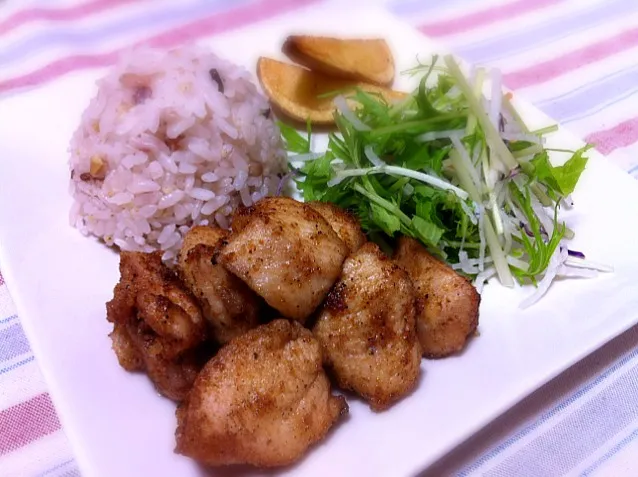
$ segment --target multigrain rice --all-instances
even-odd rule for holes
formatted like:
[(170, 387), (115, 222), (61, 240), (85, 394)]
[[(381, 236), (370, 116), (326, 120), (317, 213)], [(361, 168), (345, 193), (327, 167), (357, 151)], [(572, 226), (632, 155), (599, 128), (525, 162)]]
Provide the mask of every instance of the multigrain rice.
[(216, 224), (227, 229), (231, 213), (240, 203), (247, 206), (276, 191), (278, 180), (285, 166), (285, 151), (265, 97), (259, 93), (248, 72), (204, 48), (192, 45), (168, 51), (141, 48), (127, 52), (108, 75), (99, 81), (97, 93), (83, 114), (80, 126), (74, 134), (70, 146), (70, 191), (74, 200), (70, 215), (71, 224), (86, 235), (93, 235), (122, 250), (150, 252), (159, 249), (164, 250), (163, 259), (169, 262), (174, 260), (186, 232), (194, 225)]

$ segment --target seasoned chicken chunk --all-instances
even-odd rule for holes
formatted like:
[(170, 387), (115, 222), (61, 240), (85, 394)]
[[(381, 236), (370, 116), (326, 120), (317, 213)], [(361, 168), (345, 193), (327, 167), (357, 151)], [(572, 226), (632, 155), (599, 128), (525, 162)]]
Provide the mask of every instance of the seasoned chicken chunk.
[(196, 246), (202, 244), (214, 247), (218, 245), (220, 241), (228, 235), (227, 231), (215, 226), (193, 226), (186, 234), (183, 239), (181, 248), (178, 257), (178, 266), (183, 268), (185, 264), (185, 260), (190, 250)]
[(163, 355), (157, 343), (153, 343), (153, 332), (141, 321), (136, 325), (132, 323), (127, 324), (115, 323), (113, 331), (110, 335), (117, 356), (121, 366), (128, 371), (145, 371), (159, 392), (170, 399), (180, 401), (185, 398), (199, 372), (208, 359), (213, 355), (215, 348), (210, 344), (206, 343), (185, 351), (170, 359)]
[(193, 228), (185, 235), (183, 244), (179, 254), (178, 268), (186, 286), (199, 301), (205, 318), (209, 323), (212, 334), (216, 341), (222, 344), (256, 326), (258, 322), (262, 301), (245, 283), (218, 264), (213, 264), (212, 260), (218, 245), (229, 233), (219, 228), (198, 226)]
[(348, 247), (350, 253), (356, 252), (366, 241), (366, 237), (362, 230), (358, 219), (348, 211), (339, 207), (334, 204), (325, 202), (314, 201), (307, 204), (321, 215), (335, 231), (337, 234)]
[(316, 309), (338, 277), (347, 252), (347, 247), (321, 215), (305, 204), (286, 197), (270, 197), (261, 200), (253, 206), (239, 212), (238, 218), (233, 220), (233, 233), (228, 237), (215, 259), (228, 270), (245, 282), (283, 316), (303, 322)]
[(323, 438), (332, 426), (348, 409), (345, 399), (331, 394), (329, 381), (322, 367), (320, 346), (310, 331), (293, 321), (278, 319), (253, 329), (226, 344), (206, 365), (197, 378), (188, 398), (177, 411), (176, 451), (209, 466), (244, 464), (262, 467), (284, 466), (299, 460), (309, 447)]
[(250, 207), (240, 206), (234, 211), (231, 220), (231, 229), (233, 233), (241, 232), (250, 221), (255, 209), (261, 206), (265, 199), (261, 199)]
[(480, 297), (476, 289), (468, 280), (457, 273), (450, 267), (433, 256), (420, 244), (412, 238), (400, 237), (394, 258), (398, 265), (405, 269), (415, 284), (417, 295), (417, 333), (425, 356), (431, 358), (441, 358), (457, 352), (464, 348), (468, 339), (475, 331), (478, 325)]
[(128, 371), (144, 371), (145, 367), (144, 358), (142, 352), (134, 341), (136, 334), (136, 328), (128, 323), (122, 323), (114, 322), (113, 330), (109, 335), (112, 341), (112, 347), (116, 354), (119, 364)]
[(384, 410), (415, 388), (420, 371), (421, 352), (415, 331), (415, 296), (412, 283), (407, 274), (382, 253), (376, 244), (368, 242), (346, 259), (340, 279), (330, 292), (312, 330), (322, 346), (325, 365), (333, 371), (338, 385), (361, 395), (370, 405), (373, 410)]
[(189, 390), (205, 358), (206, 351), (203, 343), (206, 338), (206, 326), (199, 307), (192, 295), (185, 290), (176, 275), (161, 262), (161, 252), (150, 253), (128, 252), (122, 251), (120, 255), (120, 282), (115, 286), (113, 299), (106, 304), (107, 320), (115, 325), (110, 335), (114, 350), (122, 367), (130, 371), (141, 370), (146, 371), (160, 393), (174, 400), (181, 400)]

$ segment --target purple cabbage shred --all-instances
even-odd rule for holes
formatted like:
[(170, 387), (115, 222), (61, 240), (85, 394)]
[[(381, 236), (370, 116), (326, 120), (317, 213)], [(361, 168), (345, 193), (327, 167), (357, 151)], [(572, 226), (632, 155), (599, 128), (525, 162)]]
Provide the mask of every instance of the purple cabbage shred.
[(568, 249), (568, 255), (574, 257), (582, 259), (585, 259), (585, 254), (579, 251)]
[[(533, 238), (534, 236), (533, 232), (532, 231), (529, 227), (529, 225), (521, 221), (519, 225), (525, 232), (528, 236)], [(546, 239), (549, 238), (549, 237), (546, 231), (542, 225), (540, 227), (541, 236)]]
[(502, 114), (499, 114), (499, 120), (498, 122), (499, 130), (502, 134), (505, 130), (506, 120)]
[(285, 184), (290, 178), (295, 177), (299, 174), (298, 170), (293, 168), (293, 169), (281, 177), (277, 188), (276, 195), (277, 196), (281, 196), (282, 191)]

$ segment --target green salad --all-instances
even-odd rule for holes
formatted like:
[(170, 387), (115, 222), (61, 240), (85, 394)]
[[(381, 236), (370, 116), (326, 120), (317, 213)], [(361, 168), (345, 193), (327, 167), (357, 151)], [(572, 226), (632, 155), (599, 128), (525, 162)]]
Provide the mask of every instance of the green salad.
[(560, 166), (553, 165), (549, 156), (556, 150), (545, 147), (545, 136), (557, 130), (556, 126), (530, 131), (513, 106), (510, 94), (503, 94), (499, 72), (491, 71), (491, 96), (489, 100), (482, 94), (488, 72), (481, 68), (466, 76), (453, 56), (434, 57), (429, 64), (420, 64), (406, 74), (420, 75), (418, 87), (397, 104), (388, 104), (379, 96), (358, 90), (345, 93), (334, 92), (336, 132), (330, 133), (327, 149), (311, 151), (311, 130), (304, 134), (280, 122), (280, 127), (289, 156), (291, 173), (304, 200), (332, 202), (356, 214), (369, 237), (389, 253), (394, 238), (401, 234), (416, 238), (431, 252), (471, 279), (479, 289), (494, 275), (504, 286), (513, 287), (515, 283), (535, 285), (536, 290), (522, 305), (529, 306), (541, 297), (556, 276), (590, 277), (609, 268), (586, 260), (583, 253), (569, 249), (568, 242), (575, 235), (559, 217), (560, 209), (573, 206), (571, 196), (587, 163), (588, 146), (569, 152), (570, 158)]

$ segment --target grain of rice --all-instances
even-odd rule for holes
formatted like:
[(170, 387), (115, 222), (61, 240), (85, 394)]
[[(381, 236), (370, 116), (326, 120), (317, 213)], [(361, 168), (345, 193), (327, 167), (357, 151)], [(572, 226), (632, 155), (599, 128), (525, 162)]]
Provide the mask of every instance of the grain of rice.
[(196, 165), (188, 163), (189, 162), (181, 162), (178, 168), (178, 172), (182, 174), (194, 174), (198, 169)]
[(238, 190), (243, 188), (248, 178), (248, 174), (246, 171), (242, 170), (237, 173), (237, 174), (234, 181), (234, 187)]
[(244, 206), (250, 206), (252, 203), (252, 199), (250, 194), (247, 188), (244, 188), (240, 190), (240, 194), (242, 202)]
[(157, 191), (161, 188), (158, 183), (152, 180), (143, 178), (142, 176), (127, 186), (128, 191), (134, 194), (148, 192), (153, 192)]
[(202, 188), (193, 188), (189, 193), (190, 196), (195, 199), (203, 201), (207, 201), (212, 199), (215, 197), (215, 193), (209, 190)]
[(184, 205), (180, 204), (176, 204), (175, 208), (174, 209), (174, 213), (175, 219), (179, 222), (180, 222), (191, 214), (191, 209), (184, 206)]
[(226, 215), (223, 214), (219, 212), (215, 214), (215, 220), (220, 226), (224, 228), (228, 228), (229, 226), (229, 222)]
[(126, 192), (120, 192), (107, 199), (110, 203), (117, 205), (123, 205), (128, 203), (132, 201), (134, 197), (134, 195), (130, 193)]
[(207, 202), (202, 206), (201, 213), (206, 216), (210, 215), (222, 206), (224, 205), (224, 197), (218, 196)]
[(164, 228), (157, 239), (157, 241), (160, 245), (166, 243), (171, 234), (175, 231), (175, 227), (176, 228), (174, 224), (170, 224), (164, 227)]
[[(193, 209), (191, 213), (191, 218), (193, 221), (197, 221), (197, 219), (199, 219), (201, 211), (202, 204), (201, 201), (198, 201), (194, 203)], [(201, 221), (196, 222), (198, 223)]]
[(161, 210), (173, 207), (182, 200), (182, 199), (186, 194), (181, 190), (176, 190), (171, 192), (164, 196), (160, 199), (158, 205), (158, 209)]
[(147, 176), (154, 180), (158, 179), (162, 176), (164, 172), (162, 166), (157, 162), (151, 162), (153, 163), (149, 164), (145, 172)]
[(210, 183), (215, 182), (218, 180), (218, 176), (215, 173), (211, 172), (207, 172), (202, 175), (202, 181)]

